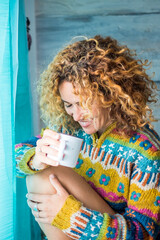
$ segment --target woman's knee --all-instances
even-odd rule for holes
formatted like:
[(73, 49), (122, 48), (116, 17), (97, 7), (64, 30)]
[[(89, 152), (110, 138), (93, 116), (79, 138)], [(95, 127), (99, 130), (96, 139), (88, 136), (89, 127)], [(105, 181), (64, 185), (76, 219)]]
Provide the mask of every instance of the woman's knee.
[(38, 172), (35, 174), (27, 176), (26, 180), (28, 192), (31, 192), (45, 194), (54, 194), (56, 190), (53, 187), (50, 182), (49, 177), (50, 174), (54, 174), (64, 186), (68, 188), (70, 184), (74, 172), (73, 169), (61, 166), (57, 166), (59, 167), (49, 167), (40, 172)]
[(50, 174), (54, 174), (54, 167), (50, 167), (48, 168), (43, 170), (43, 171), (35, 173), (35, 174), (27, 176), (26, 179), (27, 188), (28, 192), (38, 193), (45, 194), (51, 194), (55, 193), (55, 190), (51, 184), (49, 180), (49, 176)]

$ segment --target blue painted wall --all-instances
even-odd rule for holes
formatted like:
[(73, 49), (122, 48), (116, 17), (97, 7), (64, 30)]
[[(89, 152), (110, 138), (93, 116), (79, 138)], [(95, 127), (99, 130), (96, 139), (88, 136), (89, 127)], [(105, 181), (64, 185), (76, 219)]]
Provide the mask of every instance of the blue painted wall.
[[(91, 37), (97, 34), (100, 34), (104, 36), (110, 36), (117, 39), (121, 44), (125, 44), (132, 49), (136, 50), (139, 57), (143, 59), (149, 59), (152, 63), (152, 69), (147, 73), (151, 74), (155, 71), (155, 76), (153, 77), (160, 89), (160, 11), (160, 0), (150, 1), (152, 0), (122, 0), (124, 1), (116, 0), (57, 0), (36, 0), (36, 20), (37, 32), (38, 74), (40, 74), (60, 49), (69, 43), (74, 36), (84, 36)], [(153, 107), (157, 119), (160, 119), (160, 100), (158, 104)], [(156, 129), (160, 134), (160, 123), (154, 123)]]

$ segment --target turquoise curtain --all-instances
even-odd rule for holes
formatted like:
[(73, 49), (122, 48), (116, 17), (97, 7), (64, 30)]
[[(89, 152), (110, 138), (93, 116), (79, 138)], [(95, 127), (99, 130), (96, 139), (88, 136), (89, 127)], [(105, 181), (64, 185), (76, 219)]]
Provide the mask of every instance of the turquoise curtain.
[(26, 20), (23, 0), (1, 0), (0, 3), (0, 240), (40, 240), (40, 230), (37, 223), (34, 220), (26, 203), (26, 188), (25, 179), (16, 179), (16, 169), (14, 157), (14, 144), (31, 137), (33, 133), (32, 118), (31, 100), (30, 92), (27, 42), (26, 27)]
[(15, 77), (17, 68), (16, 65), (14, 66), (13, 62), (15, 58), (13, 55), (13, 47), (12, 45), (13, 41), (11, 37), (12, 28), (11, 24), (12, 18), (15, 13), (13, 10), (13, 15), (10, 14), (10, 5), (9, 0), (1, 0), (0, 3), (0, 239), (5, 240), (5, 239), (10, 240), (14, 239), (15, 231), (15, 219), (16, 203), (15, 205), (16, 197), (15, 181), (15, 177), (14, 150), (14, 118), (15, 112), (14, 107), (15, 99), (16, 79)]
[[(19, 0), (19, 5), (18, 28), (18, 61), (19, 63), (17, 77), (16, 105), (15, 120), (15, 143), (19, 143), (28, 139), (33, 135), (33, 131), (32, 110), (32, 100), (30, 92), (29, 75), (28, 52), (27, 38), (26, 25), (26, 18), (24, 8), (24, 2), (21, 0)], [(27, 204), (26, 199), (26, 192), (27, 194), (25, 178), (21, 179), (17, 178), (16, 187), (17, 185), (17, 192), (16, 196), (17, 196), (16, 203), (17, 207), (16, 216), (16, 240), (40, 240), (40, 229), (38, 225), (35, 221)]]

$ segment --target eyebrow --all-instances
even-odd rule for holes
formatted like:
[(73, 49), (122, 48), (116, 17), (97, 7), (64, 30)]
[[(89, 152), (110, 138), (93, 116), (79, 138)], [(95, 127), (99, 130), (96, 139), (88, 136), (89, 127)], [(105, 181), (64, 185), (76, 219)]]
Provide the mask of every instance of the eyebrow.
[[(64, 103), (70, 104), (74, 104), (65, 100), (61, 99)], [(79, 104), (79, 102), (75, 102), (76, 105), (77, 104)]]
[(62, 99), (61, 100), (65, 103), (71, 103)]

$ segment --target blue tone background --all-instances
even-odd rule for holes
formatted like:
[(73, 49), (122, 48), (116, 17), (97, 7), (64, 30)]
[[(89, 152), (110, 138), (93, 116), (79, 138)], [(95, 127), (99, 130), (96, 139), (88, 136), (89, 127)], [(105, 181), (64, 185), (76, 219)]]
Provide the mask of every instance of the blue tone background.
[[(126, 45), (132, 49), (135, 49), (139, 58), (146, 59), (152, 62), (152, 67), (148, 72), (151, 76), (154, 71), (155, 75), (152, 77), (156, 82), (160, 90), (160, 1), (158, 0), (150, 1), (152, 0), (122, 0), (124, 1), (116, 0), (57, 0), (35, 0), (37, 33), (38, 74), (42, 72), (47, 65), (53, 58), (60, 49), (72, 41), (75, 41), (79, 38), (71, 40), (77, 36), (83, 36), (92, 37), (95, 35), (100, 34), (104, 36), (110, 36), (117, 39), (122, 44)], [(160, 120), (160, 94), (158, 95), (159, 103), (152, 107), (156, 118)], [(153, 124), (160, 135), (160, 129), (158, 122)]]
[[(35, 110), (36, 79), (60, 49), (71, 42), (80, 39), (75, 36), (84, 36), (91, 37), (97, 34), (114, 37), (122, 44), (126, 44), (132, 49), (137, 51), (138, 57), (152, 61), (152, 68), (148, 73), (156, 72), (153, 78), (160, 88), (160, 19), (160, 1), (156, 0), (152, 1), (148, 0), (98, 0), (34, 0), (1, 0), (0, 3), (0, 240), (41, 240), (41, 234), (38, 225), (31, 214), (26, 202), (26, 188), (25, 179), (16, 179), (14, 153), (14, 144), (21, 142), (31, 137), (36, 132), (40, 131), (40, 125), (43, 126), (39, 121), (38, 116), (33, 109), (33, 104)], [(33, 42), (31, 47), (32, 55), (37, 52), (37, 66), (33, 64), (33, 56), (30, 60), (30, 66), (28, 60), (27, 38), (26, 31), (26, 16), (30, 17), (30, 13), (32, 13), (31, 28)], [(160, 96), (158, 96), (159, 100), (158, 104), (153, 107), (156, 119), (160, 119)], [(155, 123), (155, 129), (160, 133), (159, 123)], [(35, 24), (36, 29), (33, 33), (33, 24)], [(37, 68), (37, 77), (33, 73)], [(26, 9), (28, 9), (28, 15), (26, 15)]]

